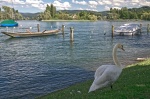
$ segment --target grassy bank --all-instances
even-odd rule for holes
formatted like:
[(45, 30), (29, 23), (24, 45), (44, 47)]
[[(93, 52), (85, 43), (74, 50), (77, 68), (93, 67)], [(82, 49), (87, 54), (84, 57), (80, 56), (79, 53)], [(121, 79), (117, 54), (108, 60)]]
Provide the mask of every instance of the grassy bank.
[(91, 80), (81, 83), (77, 84), (65, 89), (55, 92), (49, 94), (45, 96), (39, 97), (36, 99), (150, 99), (150, 60), (149, 60), (136, 64), (132, 65), (131, 64), (129, 68), (125, 68), (122, 73), (120, 77), (117, 81), (113, 86), (113, 89), (110, 88), (110, 87), (102, 89), (103, 90), (98, 90), (94, 92), (88, 93), (89, 88), (93, 80)]

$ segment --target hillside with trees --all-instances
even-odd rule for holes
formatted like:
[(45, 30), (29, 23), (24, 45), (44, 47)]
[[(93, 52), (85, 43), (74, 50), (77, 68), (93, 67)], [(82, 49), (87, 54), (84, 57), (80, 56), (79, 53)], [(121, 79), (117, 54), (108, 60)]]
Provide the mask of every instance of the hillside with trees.
[(150, 7), (148, 6), (144, 6), (140, 8), (132, 8), (128, 9), (127, 7), (123, 7), (120, 9), (110, 8), (110, 10), (108, 11), (98, 12), (94, 11), (80, 10), (61, 10), (57, 11), (57, 8), (51, 4), (52, 5), (47, 5), (45, 10), (43, 12), (35, 13), (19, 13), (18, 10), (13, 9), (15, 8), (11, 8), (6, 6), (2, 6), (2, 8), (0, 8), (0, 20), (8, 19), (23, 20), (110, 20), (127, 19), (131, 19), (150, 20)]
[(2, 8), (0, 8), (0, 20), (6, 19), (10, 19), (21, 20), (23, 19), (23, 17), (18, 11), (18, 10), (13, 9), (15, 8), (11, 8), (6, 6), (2, 6)]
[(78, 11), (75, 13), (72, 12), (74, 11), (70, 11), (70, 12), (63, 10), (65, 11), (56, 11), (56, 7), (52, 4), (49, 6), (48, 4), (44, 12), (41, 12), (38, 16), (38, 20), (51, 20), (55, 19), (58, 20), (56, 19), (67, 20), (97, 20), (97, 16), (92, 13), (88, 11)]
[(137, 19), (146, 20), (150, 20), (150, 7), (146, 6), (144, 6), (140, 8), (135, 8), (129, 9), (126, 7), (124, 7), (119, 10), (114, 8), (113, 10), (112, 7), (107, 15), (107, 19), (115, 20), (118, 19)]
[(96, 11), (76, 10), (66, 10), (56, 11), (56, 7), (54, 7), (51, 3), (51, 6), (47, 5), (46, 10), (43, 12), (38, 16), (38, 20), (49, 20), (54, 19), (58, 20), (56, 19), (69, 20), (109, 20), (126, 19), (135, 19), (146, 20), (150, 20), (150, 7), (148, 6), (144, 6), (140, 8), (134, 8), (128, 9), (127, 7), (123, 7), (120, 9), (110, 8), (110, 11), (96, 12)]

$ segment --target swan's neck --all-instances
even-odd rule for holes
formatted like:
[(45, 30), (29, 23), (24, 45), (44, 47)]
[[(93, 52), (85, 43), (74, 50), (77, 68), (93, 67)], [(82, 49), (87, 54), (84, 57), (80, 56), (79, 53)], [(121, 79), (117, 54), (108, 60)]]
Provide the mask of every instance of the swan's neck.
[(116, 54), (118, 46), (115, 46), (113, 49), (113, 53), (112, 54), (114, 63), (116, 64), (114, 65), (121, 67), (121, 66), (120, 62), (119, 62)]

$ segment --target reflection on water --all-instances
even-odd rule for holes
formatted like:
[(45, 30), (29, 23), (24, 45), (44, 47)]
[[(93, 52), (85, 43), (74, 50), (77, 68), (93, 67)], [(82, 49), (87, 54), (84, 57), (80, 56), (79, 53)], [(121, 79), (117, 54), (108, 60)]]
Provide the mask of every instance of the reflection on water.
[[(147, 57), (150, 55), (150, 51), (148, 49), (150, 45), (149, 35), (145, 32), (139, 36), (115, 36), (112, 40), (111, 35), (111, 25), (118, 26), (126, 22), (109, 22), (105, 21), (91, 22), (43, 22), (35, 21), (31, 22), (25, 21), (18, 21), (24, 28), (33, 27), (32, 31), (36, 31), (36, 25), (40, 24), (41, 28), (40, 29), (41, 31), (47, 29), (59, 28), (63, 23), (65, 26), (65, 35), (60, 35), (40, 37), (20, 38), (10, 38), (0, 33), (0, 65), (1, 63), (0, 70), (0, 98), (33, 98), (36, 96), (42, 95), (68, 86), (78, 82), (93, 78), (94, 70), (99, 66), (103, 64), (113, 64), (112, 57), (112, 49), (115, 44), (119, 42), (123, 44), (126, 51), (124, 52), (118, 50), (118, 56), (123, 65), (129, 64), (134, 62), (137, 57)], [(74, 41), (70, 42), (70, 34), (69, 28), (74, 26)], [(147, 24), (147, 22), (142, 22), (143, 26)]]

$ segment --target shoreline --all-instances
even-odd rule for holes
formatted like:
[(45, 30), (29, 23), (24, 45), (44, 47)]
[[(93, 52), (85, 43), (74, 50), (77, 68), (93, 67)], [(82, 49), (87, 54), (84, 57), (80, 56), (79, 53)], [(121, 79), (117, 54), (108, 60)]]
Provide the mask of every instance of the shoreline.
[(135, 22), (140, 21), (138, 22), (147, 21), (149, 20), (134, 19), (121, 19), (111, 20), (105, 19), (107, 20), (65, 20), (57, 19), (53, 19), (51, 20), (41, 20), (39, 21), (46, 22), (58, 22), (56, 21), (61, 22), (90, 22), (103, 21), (107, 21), (114, 22), (112, 21), (117, 22), (127, 22), (131, 21)]
[[(71, 86), (64, 88), (48, 93), (47, 94), (35, 97), (35, 99), (44, 99), (51, 98), (51, 97), (55, 98), (59, 97), (56, 95), (60, 95), (63, 99), (64, 98), (66, 94), (67, 95), (68, 95), (70, 91), (70, 94), (69, 97), (72, 97), (72, 94), (75, 96), (73, 97), (78, 97), (76, 96), (80, 95), (78, 98), (81, 97), (85, 97), (85, 95), (88, 96), (86, 95), (90, 93), (87, 93), (87, 91), (89, 87), (93, 81), (93, 79), (89, 79), (89, 80), (81, 82), (74, 84)], [(150, 65), (150, 59), (148, 59), (144, 61), (140, 61), (138, 62), (127, 66), (128, 69), (124, 70), (124, 74), (126, 75), (121, 74), (124, 76), (118, 78), (121, 79), (122, 79), (124, 77), (129, 77), (128, 79), (131, 81), (127, 81), (127, 85), (129, 85), (129, 86), (122, 86), (125, 88), (131, 88), (131, 86), (138, 87), (139, 89), (139, 86), (138, 86), (132, 85), (132, 84), (131, 82), (136, 83), (137, 80), (135, 80), (132, 78), (136, 75), (134, 75), (138, 70), (138, 74), (140, 74), (142, 74), (140, 78), (143, 80), (140, 80), (144, 83), (141, 84), (145, 83), (149, 82), (147, 81), (145, 82), (146, 81), (144, 80), (148, 80), (144, 78), (148, 78), (148, 69), (144, 68), (141, 68), (142, 65), (142, 67), (145, 66), (150, 66), (149, 63)], [(121, 91), (120, 85), (119, 84), (124, 85), (124, 80), (122, 80), (122, 83), (121, 81), (120, 79), (120, 81), (121, 83), (118, 83), (118, 88), (120, 88)], [(130, 72), (133, 71), (131, 74), (133, 74), (133, 77), (128, 76), (129, 71)], [(94, 94), (93, 97), (97, 96), (100, 94)], [(102, 90), (106, 90), (109, 88), (106, 88)], [(72, 93), (75, 93), (76, 90), (77, 94), (74, 94)], [(97, 89), (96, 93), (99, 91)], [(144, 74), (143, 76), (143, 72), (144, 70)], [(138, 79), (139, 79), (139, 75), (138, 75)], [(114, 95), (116, 95), (115, 93), (117, 92), (115, 92)], [(131, 97), (133, 98), (132, 94)], [(117, 85), (115, 86), (116, 88), (117, 86)], [(143, 88), (141, 89), (145, 90)], [(130, 91), (133, 92), (133, 91), (134, 90)], [(88, 98), (91, 99), (91, 98), (92, 97)], [(99, 92), (101, 91), (100, 89)], [(127, 91), (122, 91), (125, 92)], [(116, 81), (115, 83), (117, 83)], [(143, 85), (141, 86), (143, 87)], [(146, 86), (145, 84), (144, 86)], [(118, 92), (120, 92), (119, 90)], [(112, 91), (111, 93), (113, 93)], [(63, 95), (64, 94), (65, 94), (64, 96)], [(145, 95), (144, 93), (143, 95)], [(73, 98), (75, 99), (77, 99), (75, 98)], [(138, 67), (135, 67), (136, 66)], [(131, 83), (131, 84), (130, 86), (130, 84)], [(130, 92), (129, 93), (130, 95)]]
[[(95, 20), (40, 20), (43, 22), (58, 22), (56, 21), (61, 22), (94, 22)], [(96, 20), (96, 21), (97, 21), (98, 20)]]

